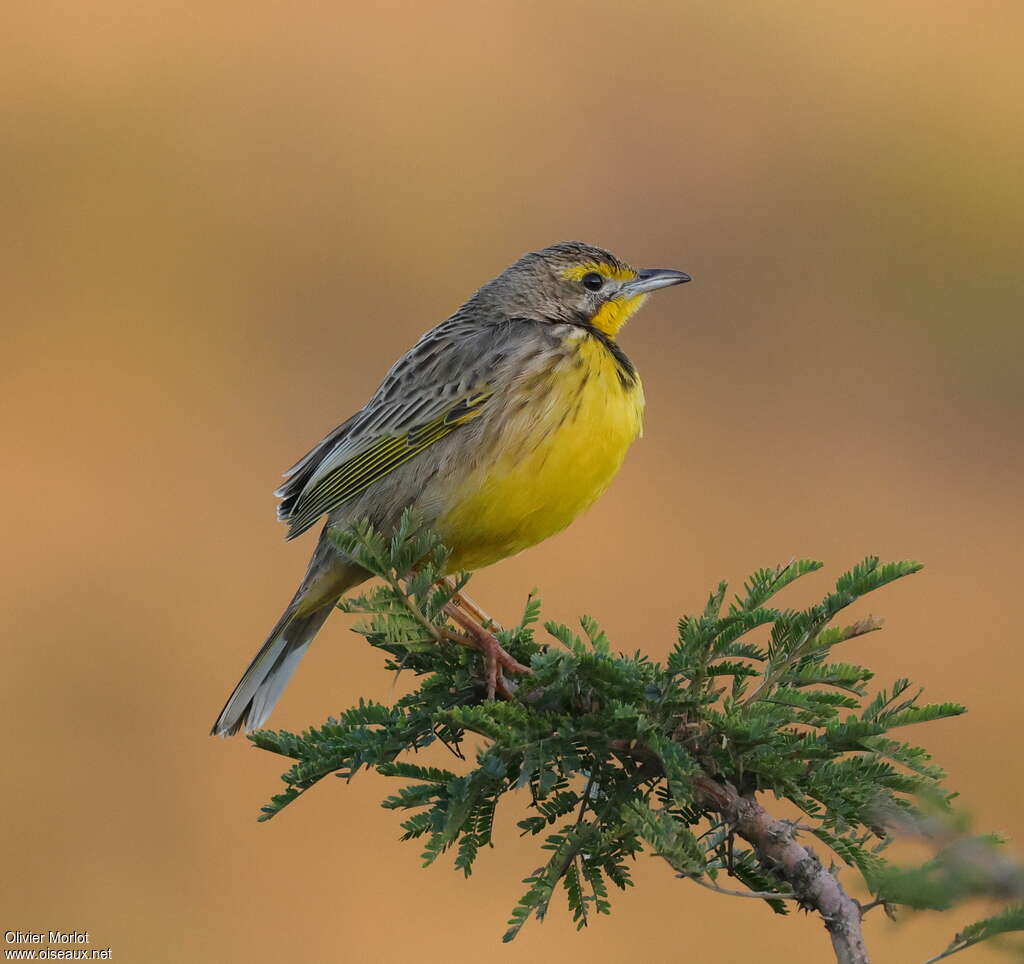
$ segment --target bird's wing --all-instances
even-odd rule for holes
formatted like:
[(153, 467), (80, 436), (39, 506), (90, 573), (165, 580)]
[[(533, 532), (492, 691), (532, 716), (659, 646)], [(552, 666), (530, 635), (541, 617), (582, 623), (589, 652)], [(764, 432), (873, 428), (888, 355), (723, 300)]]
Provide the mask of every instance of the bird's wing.
[(377, 481), (481, 413), (493, 392), (490, 376), (501, 355), (493, 337), (490, 344), (478, 333), (441, 326), (429, 332), (393, 367), (367, 406), (332, 432), (286, 473), (286, 482), (275, 492), (282, 500), (278, 508), (278, 518), (289, 523), (289, 540), (307, 530), (317, 519), (365, 491)]

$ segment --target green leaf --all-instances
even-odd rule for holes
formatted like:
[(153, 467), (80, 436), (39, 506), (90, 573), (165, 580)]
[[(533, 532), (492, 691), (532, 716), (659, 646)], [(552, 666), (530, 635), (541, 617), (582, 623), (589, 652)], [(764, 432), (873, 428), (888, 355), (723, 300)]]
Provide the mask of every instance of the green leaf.
[(654, 854), (665, 859), (678, 873), (688, 876), (704, 874), (707, 864), (704, 851), (690, 830), (665, 810), (654, 810), (637, 800), (628, 806), (623, 813), (624, 820), (629, 827), (647, 842)]
[(757, 609), (784, 588), (802, 576), (822, 568), (823, 563), (812, 560), (794, 560), (784, 566), (779, 566), (773, 569), (762, 569), (755, 572), (744, 586), (746, 594), (743, 598), (738, 596), (730, 610), (742, 610), (749, 611)]
[(592, 647), (597, 654), (601, 656), (607, 657), (611, 656), (610, 646), (607, 635), (600, 628), (596, 620), (589, 616), (584, 615), (580, 617), (580, 622), (586, 636)]
[(1024, 931), (1024, 901), (1007, 907), (996, 914), (968, 925), (956, 935), (945, 950), (924, 964), (931, 964), (982, 942), (1006, 933)]
[(821, 826), (813, 830), (814, 834), (831, 848), (847, 864), (857, 867), (868, 882), (875, 880), (885, 867), (885, 862), (882, 858), (866, 849), (857, 841), (847, 836), (834, 835)]
[[(791, 893), (790, 888), (774, 876), (764, 871), (759, 864), (756, 854), (751, 850), (739, 850), (734, 852), (730, 868), (733, 875), (752, 891), (764, 893), (768, 892)], [(790, 912), (785, 899), (765, 899), (767, 903), (774, 913), (784, 916)]]

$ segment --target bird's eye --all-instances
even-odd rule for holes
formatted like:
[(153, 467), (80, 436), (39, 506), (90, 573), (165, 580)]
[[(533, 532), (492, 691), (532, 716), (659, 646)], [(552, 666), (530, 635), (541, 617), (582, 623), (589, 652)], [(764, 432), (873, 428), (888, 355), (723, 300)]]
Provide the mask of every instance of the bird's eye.
[(596, 272), (589, 272), (582, 277), (581, 281), (584, 287), (591, 291), (597, 291), (601, 289), (605, 280), (602, 275)]

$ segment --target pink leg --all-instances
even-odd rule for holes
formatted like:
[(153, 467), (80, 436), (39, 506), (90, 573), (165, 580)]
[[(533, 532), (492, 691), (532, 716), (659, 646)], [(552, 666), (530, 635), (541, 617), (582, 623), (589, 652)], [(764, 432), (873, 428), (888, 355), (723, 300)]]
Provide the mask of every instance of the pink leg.
[[(471, 615), (463, 609), (464, 597), (458, 596), (445, 606), (445, 612), (458, 625), (465, 630), (483, 655), (488, 699), (493, 699), (496, 692), (506, 699), (512, 697), (512, 692), (507, 686), (502, 670), (517, 674), (528, 673), (529, 668), (520, 663), (504, 650), (495, 636), (482, 625), (482, 621), (489, 621), (481, 611), (474, 606), (477, 614)], [(484, 620), (478, 620), (477, 616), (484, 616)]]
[[(463, 592), (457, 592), (452, 599), (453, 603), (476, 620), (481, 626), (497, 630), (502, 627), (492, 618), (473, 600)], [(454, 589), (454, 584), (446, 577), (442, 582), (450, 589)]]

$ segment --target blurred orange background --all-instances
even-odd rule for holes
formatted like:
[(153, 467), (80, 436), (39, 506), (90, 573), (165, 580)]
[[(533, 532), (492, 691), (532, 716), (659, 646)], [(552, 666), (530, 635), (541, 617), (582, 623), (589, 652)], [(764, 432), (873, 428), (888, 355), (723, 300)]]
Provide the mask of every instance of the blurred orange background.
[[(225, 697), (292, 593), (315, 536), (286, 546), (270, 494), (281, 471), (366, 400), (393, 359), (520, 253), (568, 237), (605, 245), (635, 264), (685, 268), (695, 283), (656, 296), (620, 339), (645, 378), (647, 431), (604, 500), (560, 537), (477, 576), (474, 595), (500, 618), (515, 618), (529, 589), (540, 586), (549, 619), (595, 614), (620, 648), (667, 655), (678, 615), (698, 608), (714, 583), (799, 555), (824, 559), (828, 568), (788, 594), (793, 605), (821, 594), (840, 571), (868, 553), (924, 560), (927, 570), (869, 600), (888, 629), (851, 644), (844, 657), (872, 665), (881, 684), (908, 674), (933, 698), (965, 701), (970, 715), (910, 733), (936, 752), (979, 827), (1003, 830), (1024, 850), (1020, 641), (1016, 610), (1021, 569), (1022, 387), (1024, 10), (1019, 3), (635, 2), (288, 4), (45, 0), (9, 6), (0, 62), (3, 406), (7, 531), (0, 571), (3, 600), (3, 929), (88, 929), (93, 944), (128, 962), (335, 961), (824, 961), (830, 952), (820, 921), (702, 892), (646, 857), (609, 918), (576, 935), (561, 902), (508, 947), (498, 941), (539, 850), (516, 834), (511, 808), (470, 882), (441, 862), (426, 871), (378, 801), (394, 787), (376, 775), (326, 782), (268, 825), (254, 821), (286, 761), (206, 734)], [(366, 697), (393, 700), (390, 675), (335, 614), (270, 721), (297, 730)], [(939, 950), (978, 907), (893, 925), (876, 912), (866, 923), (877, 961), (920, 961)]]

